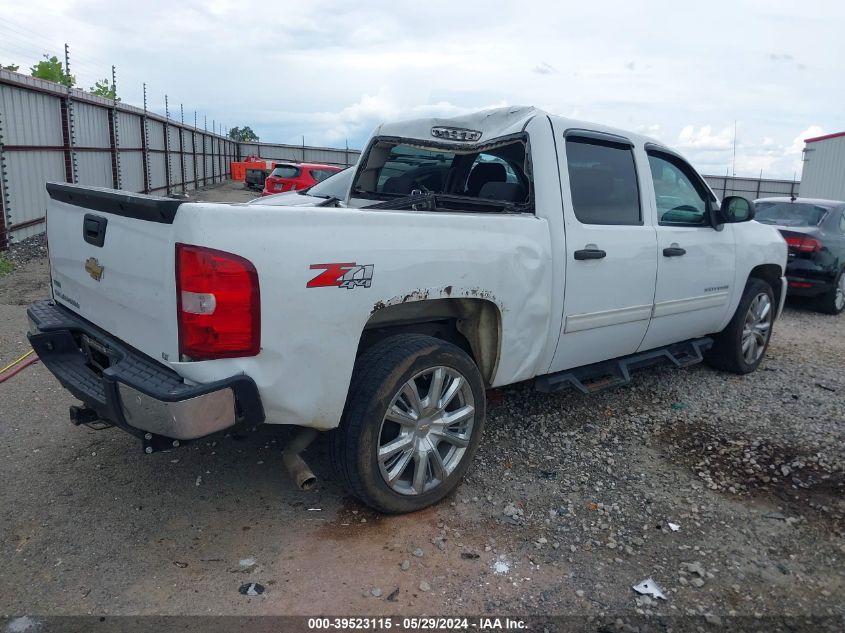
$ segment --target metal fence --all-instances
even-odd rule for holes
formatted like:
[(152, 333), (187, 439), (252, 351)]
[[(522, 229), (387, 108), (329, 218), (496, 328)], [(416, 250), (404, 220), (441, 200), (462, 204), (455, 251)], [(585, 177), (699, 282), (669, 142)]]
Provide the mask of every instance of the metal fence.
[(800, 181), (753, 178), (746, 178), (731, 176), (710, 176), (704, 175), (705, 179), (716, 195), (722, 198), (732, 195), (745, 197), (750, 200), (767, 197), (799, 196)]
[(230, 176), (230, 163), (238, 158), (238, 144), (222, 136), (132, 106), (24, 75), (0, 70), (0, 249), (43, 231), (47, 201), (45, 181), (70, 182), (140, 192), (168, 195), (223, 181)]
[(240, 143), (240, 150), (241, 156), (256, 155), (266, 159), (296, 162), (305, 162), (334, 165), (347, 167), (356, 163), (360, 154), (360, 150), (345, 148), (332, 148), (296, 145), (261, 143)]

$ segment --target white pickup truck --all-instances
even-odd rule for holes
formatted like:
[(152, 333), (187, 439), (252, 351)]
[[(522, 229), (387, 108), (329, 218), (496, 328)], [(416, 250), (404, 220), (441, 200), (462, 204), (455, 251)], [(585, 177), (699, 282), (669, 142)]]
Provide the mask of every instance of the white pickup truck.
[(382, 512), (406, 512), (427, 506), (452, 491), (469, 466), (483, 431), (486, 389), (532, 379), (541, 391), (572, 388), (588, 392), (630, 381), (630, 370), (660, 360), (684, 366), (704, 359), (721, 369), (746, 374), (759, 366), (784, 301), (787, 246), (776, 229), (753, 222), (753, 204), (740, 197), (720, 201), (683, 157), (659, 142), (624, 131), (550, 115), (532, 108), (503, 108), (451, 119), (430, 118), (379, 126), (361, 156), (346, 200), (326, 199), (319, 208), (184, 202), (66, 184), (49, 184), (48, 233), (53, 297), (29, 307), (30, 342), (44, 363), (83, 404), (70, 410), (75, 423), (118, 426), (140, 437), (149, 453), (217, 432), (263, 423), (305, 426), (284, 455), (285, 462), (303, 488), (315, 480), (299, 454), (317, 431), (333, 431), (333, 455), (338, 474), (357, 497)]

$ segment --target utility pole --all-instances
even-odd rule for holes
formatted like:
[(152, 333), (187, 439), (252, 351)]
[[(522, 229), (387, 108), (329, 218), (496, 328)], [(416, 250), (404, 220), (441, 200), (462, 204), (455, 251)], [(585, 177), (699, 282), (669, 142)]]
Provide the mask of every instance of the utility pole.
[(196, 140), (197, 120), (197, 111), (194, 110), (194, 128), (191, 132), (192, 165), (193, 175), (193, 181), (194, 189), (198, 189), (199, 187)]
[(148, 112), (147, 107), (147, 92), (146, 83), (143, 83), (143, 111), (141, 137), (143, 158), (142, 159), (144, 179), (144, 194), (150, 194), (150, 176), (149, 153), (148, 121), (147, 116)]
[(737, 176), (736, 175), (735, 167), (736, 155), (736, 150), (737, 122), (735, 119), (734, 124), (733, 150), (732, 173), (733, 177)]
[(180, 102), (180, 119), (181, 127), (178, 127), (179, 141), (180, 171), (183, 196), (187, 191), (187, 183), (185, 159), (185, 149), (184, 142), (185, 138), (184, 117), (184, 111), (183, 104)]
[(117, 190), (122, 188), (122, 179), (120, 157), (120, 152), (119, 127), (118, 123), (119, 117), (117, 111), (116, 76), (116, 68), (112, 64), (112, 107), (109, 112), (109, 121), (111, 129), (111, 133), (113, 181), (114, 186)]
[(213, 138), (216, 133), (216, 123), (214, 119), (212, 121), (212, 135), (210, 139), (211, 151), (212, 178), (212, 183), (215, 183), (217, 178), (216, 171), (216, 158), (214, 149), (215, 147), (215, 139)]
[(73, 110), (71, 79), (69, 60), (69, 46), (66, 42), (64, 46), (65, 64), (65, 74), (67, 82), (65, 104), (65, 142), (66, 180), (75, 184), (78, 180), (78, 167), (77, 158), (75, 150), (75, 124)]
[(172, 182), (172, 171), (170, 145), (169, 104), (168, 95), (165, 93), (165, 109), (166, 119), (163, 128), (163, 136), (165, 152), (165, 167), (166, 189), (166, 195), (169, 196), (172, 194), (171, 180)]

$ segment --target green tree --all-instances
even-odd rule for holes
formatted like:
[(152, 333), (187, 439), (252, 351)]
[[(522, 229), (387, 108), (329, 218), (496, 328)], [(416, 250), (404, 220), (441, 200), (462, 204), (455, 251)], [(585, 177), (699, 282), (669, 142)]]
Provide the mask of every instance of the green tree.
[(120, 101), (120, 97), (116, 97), (115, 86), (110, 84), (108, 79), (104, 79), (96, 81), (94, 86), (92, 86), (89, 90), (92, 94), (106, 98), (111, 100)]
[(74, 86), (76, 82), (75, 77), (66, 73), (63, 65), (55, 55), (51, 57), (45, 54), (43, 59), (30, 68), (32, 76), (61, 84), (70, 87)]
[(244, 126), (243, 128), (235, 127), (230, 129), (228, 133), (228, 137), (239, 142), (258, 142), (259, 138), (249, 126)]
[(0, 64), (0, 69), (13, 72), (17, 72), (19, 70), (19, 66), (14, 64), (6, 65)]

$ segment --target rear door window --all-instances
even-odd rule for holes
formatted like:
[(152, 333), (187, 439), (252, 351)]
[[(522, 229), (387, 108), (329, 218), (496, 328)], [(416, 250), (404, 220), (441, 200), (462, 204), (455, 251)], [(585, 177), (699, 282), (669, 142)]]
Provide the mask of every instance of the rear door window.
[(632, 148), (622, 143), (573, 136), (566, 139), (567, 161), (574, 212), (577, 219), (584, 224), (609, 225), (641, 225), (642, 221), (639, 187)]

